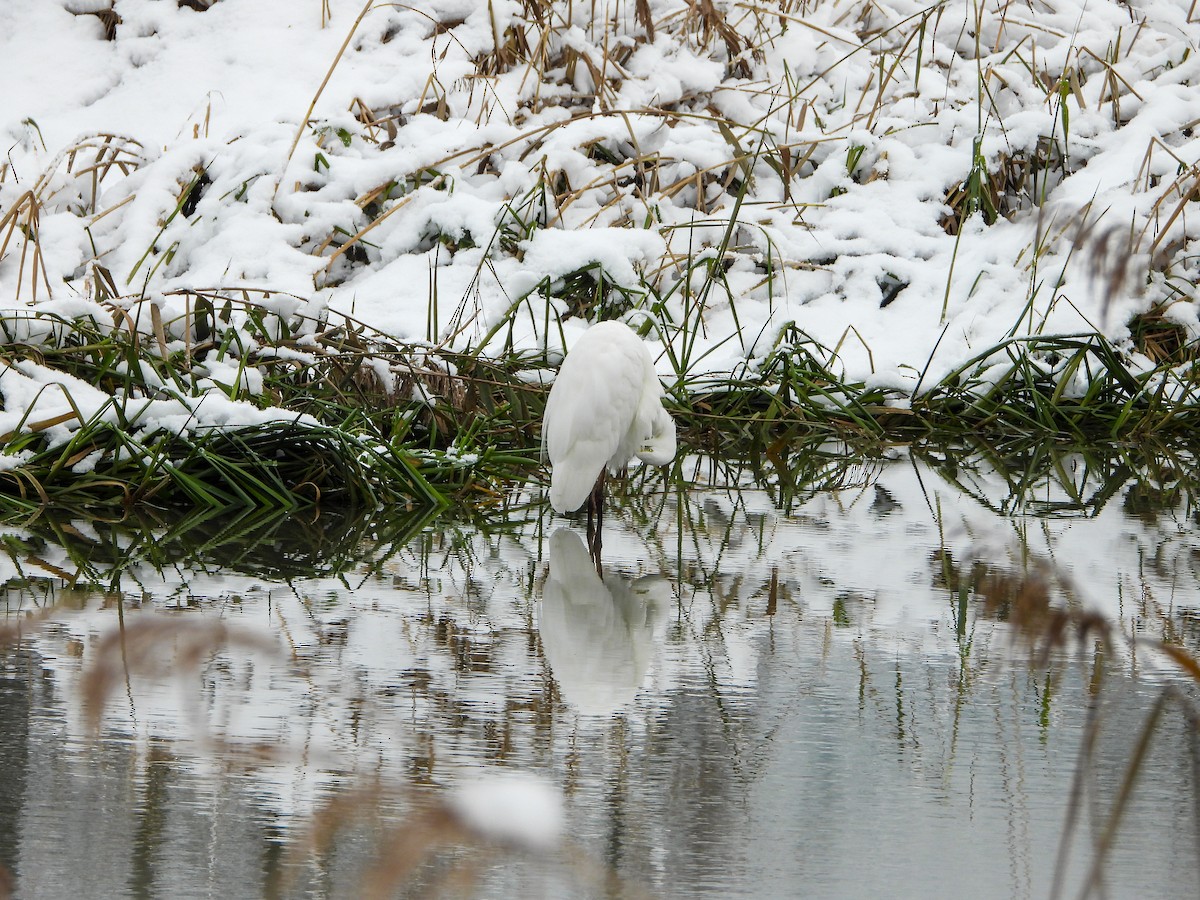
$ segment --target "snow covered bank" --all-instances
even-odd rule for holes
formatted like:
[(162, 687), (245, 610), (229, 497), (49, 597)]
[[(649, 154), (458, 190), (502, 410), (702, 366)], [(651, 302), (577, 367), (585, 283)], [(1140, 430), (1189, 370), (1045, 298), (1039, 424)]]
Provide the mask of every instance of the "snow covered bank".
[[(1200, 27), (1183, 1), (986, 3), (837, 0), (763, 5), (652, 0), (644, 4), (435, 0), (420, 10), (399, 5), (281, 0), (219, 0), (206, 8), (162, 0), (50, 0), (0, 10), (0, 46), (10, 63), (9, 89), (0, 93), (0, 130), (10, 147), (0, 169), (0, 300), (9, 307), (84, 299), (131, 309), (144, 297), (169, 321), (184, 314), (189, 290), (254, 288), (297, 299), (306, 316), (341, 310), (399, 339), (503, 353), (562, 350), (591, 318), (651, 319), (661, 374), (690, 381), (756, 370), (786, 327), (818, 343), (831, 372), (889, 393), (890, 403), (933, 388), (965, 364), (985, 387), (1012, 365), (987, 351), (1011, 337), (1102, 333), (1134, 376), (1151, 370), (1199, 332), (1194, 289), (1200, 98), (1195, 88)], [(1084, 394), (1092, 374), (1045, 349), (1022, 347), (1070, 397)]]

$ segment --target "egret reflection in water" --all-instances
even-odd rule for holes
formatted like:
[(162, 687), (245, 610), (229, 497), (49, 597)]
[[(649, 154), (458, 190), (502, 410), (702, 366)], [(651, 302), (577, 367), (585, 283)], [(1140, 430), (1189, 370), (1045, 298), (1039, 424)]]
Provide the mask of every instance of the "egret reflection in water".
[(549, 538), (549, 572), (543, 588), (538, 625), (544, 655), (563, 698), (582, 714), (608, 716), (630, 702), (640, 689), (656, 651), (663, 623), (675, 596), (669, 579), (654, 574), (633, 580), (611, 573), (602, 579), (580, 536), (568, 528), (559, 528)]

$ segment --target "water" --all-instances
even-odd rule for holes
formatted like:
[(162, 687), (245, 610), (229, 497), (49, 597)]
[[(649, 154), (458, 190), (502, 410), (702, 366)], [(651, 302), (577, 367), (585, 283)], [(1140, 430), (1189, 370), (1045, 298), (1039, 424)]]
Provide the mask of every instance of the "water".
[[(903, 454), (889, 463), (843, 466), (825, 489), (777, 496), (724, 486), (619, 499), (606, 520), (603, 582), (586, 556), (579, 524), (551, 517), (539, 502), (513, 503), (504, 522), (483, 526), (389, 515), (370, 521), (326, 513), (315, 520), (254, 517), (127, 523), (39, 520), (5, 533), (6, 650), (0, 668), (0, 859), (20, 898), (469, 896), (474, 897), (1079, 897), (1093, 873), (1098, 897), (1178, 897), (1200, 883), (1196, 789), (1195, 684), (1156, 642), (1196, 652), (1198, 533), (1181, 481), (1069, 454), (1020, 473), (1000, 461)], [(446, 822), (446, 798), (485, 772), (531, 772), (565, 798), (565, 840), (552, 850), (497, 845)], [(1044, 601), (1075, 616), (1062, 647), (1046, 648)], [(1106, 851), (1101, 846), (1131, 768), (1138, 772)], [(1135, 751), (1163, 691), (1169, 697), (1138, 765)], [(1019, 635), (1018, 620), (1035, 622), (1033, 642)]]

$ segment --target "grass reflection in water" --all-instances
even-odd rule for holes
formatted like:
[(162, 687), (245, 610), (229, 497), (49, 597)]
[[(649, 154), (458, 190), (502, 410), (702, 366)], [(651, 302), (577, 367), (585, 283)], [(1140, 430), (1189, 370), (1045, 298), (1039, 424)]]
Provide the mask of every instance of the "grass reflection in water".
[[(793, 449), (789, 461), (814, 461), (780, 476), (781, 453), (753, 467), (685, 460), (668, 479), (618, 495), (607, 527), (605, 578), (578, 589), (553, 554), (577, 523), (550, 518), (538, 498), (515, 494), (486, 521), (339, 514), (61, 521), (48, 514), (6, 528), (3, 680), (3, 863), (23, 895), (63, 896), (86, 881), (101, 892), (147, 894), (202, 882), (235, 896), (438, 895), (765, 896), (802, 882), (824, 897), (886, 888), (893, 897), (970, 889), (974, 896), (1160, 895), (1197, 879), (1196, 536), (1191, 457), (1035, 447), (971, 454), (960, 448), (912, 448), (869, 462), (815, 447)], [(455, 793), (480, 772), (529, 771), (566, 800), (565, 842), (549, 852), (482, 832), (463, 816)], [(675, 489), (681, 476), (709, 483), (693, 493)], [(938, 869), (947, 852), (963, 865)], [(83, 824), (104, 818), (103, 836)]]

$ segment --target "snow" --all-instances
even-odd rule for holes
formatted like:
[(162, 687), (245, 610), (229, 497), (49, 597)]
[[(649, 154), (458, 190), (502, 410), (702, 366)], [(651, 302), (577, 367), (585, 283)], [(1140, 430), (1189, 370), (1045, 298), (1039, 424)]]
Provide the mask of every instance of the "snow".
[[(0, 9), (0, 46), (7, 74), (0, 96), (0, 135), (6, 143), (0, 213), (11, 211), (28, 190), (37, 195), (44, 280), (19, 263), (27, 238), (16, 230), (0, 266), (0, 305), (87, 301), (96, 263), (110, 271), (130, 304), (198, 288), (254, 288), (298, 298), (299, 309), (348, 313), (400, 339), (475, 345), (516, 309), (520, 315), (487, 349), (558, 347), (563, 303), (542, 291), (589, 267), (623, 290), (616, 313), (632, 319), (651, 311), (660, 374), (679, 359), (697, 383), (760, 358), (789, 324), (830, 349), (843, 376), (907, 392), (925, 389), (1007, 335), (1103, 332), (1129, 356), (1134, 371), (1150, 366), (1128, 342), (1128, 319), (1159, 304), (1194, 337), (1200, 333), (1191, 282), (1199, 227), (1187, 201), (1200, 153), (1200, 95), (1195, 88), (1200, 27), (1181, 0), (1074, 0), (1016, 8), (1006, 2), (928, 6), (912, 0), (823, 0), (762, 18), (727, 0), (713, 4), (736, 35), (706, 34), (681, 0), (650, 0), (656, 34), (649, 41), (630, 4), (555, 3), (545, 32), (516, 3), (381, 5), (335, 0), (327, 8), (284, 0), (221, 0), (203, 12), (151, 0), (115, 0), (116, 40), (107, 40), (93, 0), (47, 0)], [(990, 177), (1027, 178), (1016, 205), (988, 226), (977, 213), (956, 235), (942, 228), (947, 196), (972, 173), (976, 147)], [(1097, 245), (1072, 246), (1084, 218), (1096, 233), (1131, 236), (1110, 249), (1133, 266), (1118, 296), (1106, 296)], [(105, 140), (129, 164), (96, 180), (82, 170)], [(188, 214), (178, 209), (184, 190), (203, 171), (212, 183)], [(702, 289), (721, 250), (725, 271), (702, 296), (677, 289), (683, 278)], [(367, 228), (356, 254), (335, 254), (344, 237)], [(888, 306), (880, 306), (889, 278), (905, 285)], [(1144, 277), (1154, 254), (1169, 277)]]
[(541, 231), (523, 244), (525, 265), (556, 280), (586, 266), (598, 263), (607, 277), (619, 285), (638, 290), (638, 280), (635, 266), (643, 267), (662, 254), (665, 247), (660, 236), (652, 232), (622, 228), (595, 228), (584, 231)]
[[(316, 425), (314, 418), (273, 407), (259, 408), (249, 403), (232, 400), (220, 390), (211, 390), (196, 398), (175, 397), (168, 399), (117, 398), (81, 379), (29, 361), (0, 362), (0, 395), (3, 399), (3, 408), (0, 412), (0, 435), (30, 427), (46, 432), (52, 446), (68, 441), (77, 424), (101, 421), (126, 428), (144, 438), (161, 429), (175, 434), (202, 428), (232, 428), (280, 423)], [(4, 457), (10, 468), (17, 456)]]

